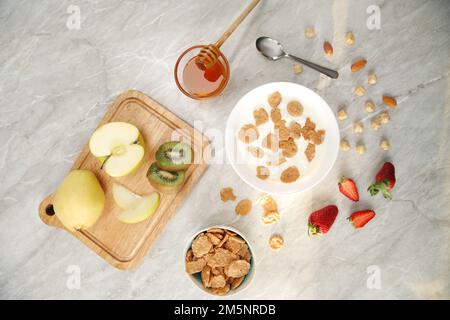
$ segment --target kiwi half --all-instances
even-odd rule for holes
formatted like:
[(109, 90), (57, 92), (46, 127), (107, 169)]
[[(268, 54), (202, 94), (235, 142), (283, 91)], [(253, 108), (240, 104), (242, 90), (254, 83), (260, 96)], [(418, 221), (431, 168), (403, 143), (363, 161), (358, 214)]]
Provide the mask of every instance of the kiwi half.
[(160, 169), (155, 162), (148, 168), (147, 177), (151, 185), (157, 190), (164, 193), (175, 193), (183, 186), (185, 179), (185, 171), (169, 171)]
[(155, 156), (158, 168), (168, 171), (175, 171), (186, 170), (193, 161), (193, 152), (190, 146), (185, 143), (177, 141), (171, 141), (163, 144), (159, 147), (157, 151)]

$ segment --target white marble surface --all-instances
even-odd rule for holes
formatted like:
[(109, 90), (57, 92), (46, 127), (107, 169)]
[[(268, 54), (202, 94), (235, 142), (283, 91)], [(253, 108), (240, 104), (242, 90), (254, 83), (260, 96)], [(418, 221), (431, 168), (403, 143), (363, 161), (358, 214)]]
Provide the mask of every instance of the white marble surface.
[[(0, 0), (0, 182), (0, 298), (62, 299), (77, 298), (149, 299), (209, 298), (194, 287), (183, 273), (183, 262), (180, 256), (188, 238), (198, 229), (213, 224), (230, 224), (246, 233), (255, 248), (257, 273), (252, 286), (235, 298), (276, 299), (367, 299), (450, 298), (450, 150), (448, 142), (450, 127), (449, 57), (450, 53), (450, 4), (448, 0), (411, 1), (353, 0), (297, 0), (285, 1), (265, 0), (225, 44), (223, 50), (230, 60), (232, 77), (228, 88), (219, 99), (199, 102), (188, 99), (177, 90), (171, 71), (179, 53), (190, 45), (214, 41), (244, 5), (244, 1), (143, 1), (136, 0), (120, 1)], [(108, 106), (120, 92), (132, 87), (145, 92), (190, 123), (200, 119), (209, 128), (224, 130), (226, 118), (236, 102), (244, 93), (261, 84), (274, 81), (293, 81), (317, 90), (335, 110), (341, 103), (348, 106), (350, 119), (341, 125), (341, 133), (354, 145), (357, 139), (364, 141), (369, 151), (362, 157), (353, 151), (339, 155), (336, 165), (325, 181), (311, 191), (301, 195), (278, 198), (283, 211), (280, 224), (268, 227), (260, 224), (260, 213), (255, 211), (248, 217), (236, 219), (232, 204), (218, 201), (220, 187), (233, 186), (238, 196), (257, 199), (260, 194), (243, 183), (227, 164), (212, 164), (138, 268), (126, 272), (113, 269), (66, 232), (48, 227), (39, 220), (37, 210), (40, 200), (57, 187)], [(300, 76), (293, 75), (290, 61), (269, 62), (257, 54), (253, 42), (260, 35), (269, 35), (282, 41), (290, 52), (340, 70), (340, 80), (327, 80), (307, 68)], [(398, 182), (391, 202), (370, 198), (364, 190), (385, 158), (393, 161), (397, 167)], [(375, 134), (371, 129), (362, 105), (367, 96), (378, 103), (383, 92), (399, 97), (400, 105), (391, 113), (392, 121)], [(330, 202), (336, 203), (342, 210), (330, 233), (320, 238), (307, 238), (306, 223), (310, 211)], [(343, 173), (357, 177), (363, 198), (355, 207), (337, 194), (336, 180)], [(365, 229), (356, 232), (344, 221), (351, 209), (375, 207), (378, 215)], [(368, 70), (374, 70), (380, 79), (376, 86), (370, 87), (364, 98), (355, 98), (351, 88), (364, 81)], [(366, 8), (373, 3), (381, 8), (381, 30), (368, 30)], [(81, 25), (79, 31), (66, 28), (67, 9), (72, 3), (81, 8)], [(287, 245), (278, 252), (270, 252), (266, 242), (272, 233), (282, 233)], [(381, 281), (379, 290), (367, 288), (368, 268), (374, 265), (380, 269)], [(370, 63), (365, 72), (349, 74), (349, 62), (358, 57), (366, 57)], [(71, 264), (81, 270), (80, 289), (70, 289), (67, 284)], [(351, 121), (363, 118), (366, 129), (360, 138), (355, 137), (350, 128)], [(335, 52), (332, 61), (327, 61), (322, 52), (323, 39), (333, 41)], [(316, 40), (305, 40), (302, 30), (313, 24), (318, 34)], [(341, 40), (348, 29), (356, 35), (356, 44), (350, 48)], [(384, 135), (391, 141), (391, 150), (385, 154), (376, 146)]]

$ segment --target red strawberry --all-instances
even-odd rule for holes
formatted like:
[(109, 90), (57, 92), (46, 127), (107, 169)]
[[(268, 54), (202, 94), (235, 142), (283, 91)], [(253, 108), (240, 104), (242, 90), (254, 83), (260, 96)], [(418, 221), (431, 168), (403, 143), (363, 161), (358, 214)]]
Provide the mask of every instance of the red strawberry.
[(360, 211), (352, 213), (350, 217), (348, 219), (352, 225), (356, 228), (361, 228), (365, 226), (374, 216), (375, 218), (375, 212), (372, 210), (362, 210), (364, 211)]
[(376, 195), (380, 191), (387, 200), (392, 198), (390, 191), (394, 186), (396, 182), (395, 173), (395, 168), (393, 164), (389, 162), (385, 162), (382, 168), (380, 169), (375, 178), (376, 182), (369, 186), (368, 190), (372, 196)]
[(348, 198), (353, 201), (359, 201), (359, 195), (357, 187), (355, 183), (352, 179), (342, 176), (339, 181), (338, 183), (339, 187), (339, 191)]
[(316, 235), (317, 234), (326, 234), (333, 224), (337, 216), (338, 212), (338, 208), (334, 205), (330, 205), (311, 213), (308, 222), (308, 234)]

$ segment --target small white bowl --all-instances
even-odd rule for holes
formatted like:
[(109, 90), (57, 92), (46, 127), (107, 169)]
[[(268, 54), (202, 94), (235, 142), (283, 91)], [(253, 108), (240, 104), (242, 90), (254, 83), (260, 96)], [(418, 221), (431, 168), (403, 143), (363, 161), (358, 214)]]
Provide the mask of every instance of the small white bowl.
[[(238, 176), (249, 185), (262, 192), (272, 194), (289, 194), (306, 191), (312, 188), (323, 180), (331, 170), (338, 155), (340, 138), (339, 129), (335, 115), (325, 100), (313, 91), (301, 85), (288, 82), (273, 82), (258, 87), (245, 94), (238, 102), (230, 114), (226, 126), (225, 141), (227, 157)], [(264, 107), (270, 115), (270, 108), (266, 99), (275, 91), (280, 91), (282, 97), (281, 108), (284, 119), (297, 120), (303, 123), (305, 118), (309, 116), (317, 124), (317, 128), (324, 129), (326, 133), (324, 142), (316, 148), (316, 156), (310, 164), (305, 162), (306, 158), (302, 159), (304, 150), (299, 147), (298, 154), (279, 167), (272, 168), (272, 170), (281, 170), (291, 165), (298, 165), (301, 177), (293, 183), (283, 183), (273, 177), (263, 181), (256, 176), (256, 165), (265, 165), (254, 163), (262, 160), (254, 159), (245, 149), (246, 145), (237, 139), (238, 132), (243, 125), (249, 123), (254, 123), (253, 112), (254, 107)], [(285, 110), (286, 103), (294, 99), (300, 101), (304, 108), (303, 115), (299, 118), (290, 117)], [(273, 131), (273, 124), (270, 119), (269, 122), (258, 127), (260, 134), (258, 142), (260, 147), (260, 141), (267, 133), (271, 126)], [(307, 144), (302, 137), (297, 143)], [(270, 153), (264, 149), (265, 153)]]
[(246, 237), (239, 231), (232, 227), (223, 225), (216, 225), (201, 230), (195, 233), (193, 237), (189, 241), (184, 251), (183, 260), (183, 267), (184, 265), (187, 251), (191, 248), (193, 240), (201, 233), (205, 232), (210, 229), (217, 228), (228, 230), (236, 234), (242, 238), (246, 243), (250, 252), (251, 257), (250, 264), (250, 268), (249, 272), (245, 277), (243, 281), (238, 288), (229, 291), (226, 295), (222, 296), (216, 295), (211, 293), (203, 286), (201, 278), (200, 273), (190, 275), (186, 273), (186, 275), (190, 278), (197, 288), (206, 293), (212, 296), (217, 297), (228, 297), (242, 291), (250, 285), (254, 277), (255, 273), (255, 262), (254, 251), (250, 243)]

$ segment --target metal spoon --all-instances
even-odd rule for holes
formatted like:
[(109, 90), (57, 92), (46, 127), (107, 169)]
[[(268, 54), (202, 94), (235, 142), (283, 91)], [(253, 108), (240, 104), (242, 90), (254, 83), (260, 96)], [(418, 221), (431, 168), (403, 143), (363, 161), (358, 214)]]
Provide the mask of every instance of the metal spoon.
[(286, 57), (296, 61), (332, 78), (337, 79), (339, 75), (338, 72), (305, 60), (295, 56), (291, 55), (285, 51), (282, 45), (278, 41), (268, 37), (259, 37), (256, 41), (256, 47), (259, 52), (263, 55), (270, 60), (275, 61)]

